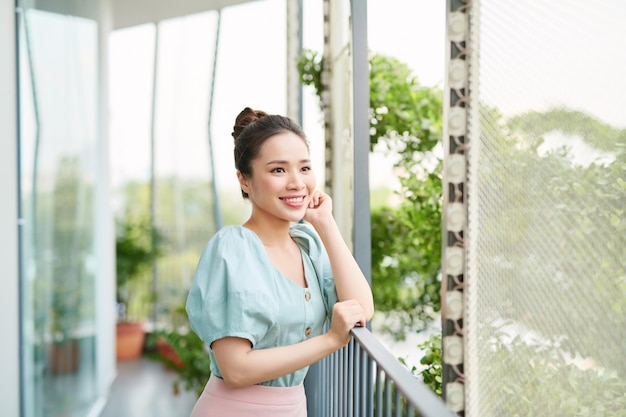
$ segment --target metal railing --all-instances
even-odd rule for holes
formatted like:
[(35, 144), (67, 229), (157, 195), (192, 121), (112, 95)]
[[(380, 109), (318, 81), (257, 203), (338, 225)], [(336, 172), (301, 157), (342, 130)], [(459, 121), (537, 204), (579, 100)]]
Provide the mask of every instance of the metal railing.
[(367, 328), (356, 328), (352, 330), (353, 338), (347, 346), (311, 367), (305, 383), (308, 405), (308, 416), (315, 417), (457, 417), (454, 413), (447, 408), (442, 400), (420, 381), (385, 348)]

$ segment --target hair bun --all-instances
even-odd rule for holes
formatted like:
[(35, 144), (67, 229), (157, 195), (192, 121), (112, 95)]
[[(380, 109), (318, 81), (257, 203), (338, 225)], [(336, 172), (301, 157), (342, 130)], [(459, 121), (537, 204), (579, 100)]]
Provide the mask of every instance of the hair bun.
[(236, 139), (243, 131), (247, 126), (265, 116), (268, 114), (259, 110), (254, 110), (249, 107), (245, 107), (239, 114), (236, 119), (235, 124), (233, 128), (232, 136)]

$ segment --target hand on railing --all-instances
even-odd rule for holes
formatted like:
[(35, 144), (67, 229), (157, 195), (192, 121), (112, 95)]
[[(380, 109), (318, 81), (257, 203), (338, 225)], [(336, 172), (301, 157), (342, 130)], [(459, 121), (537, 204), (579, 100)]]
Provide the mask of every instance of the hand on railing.
[(356, 326), (364, 326), (366, 318), (364, 310), (358, 301), (354, 300), (346, 300), (334, 304), (330, 328), (328, 332), (337, 343), (337, 349), (338, 349), (348, 344), (350, 340), (350, 331)]

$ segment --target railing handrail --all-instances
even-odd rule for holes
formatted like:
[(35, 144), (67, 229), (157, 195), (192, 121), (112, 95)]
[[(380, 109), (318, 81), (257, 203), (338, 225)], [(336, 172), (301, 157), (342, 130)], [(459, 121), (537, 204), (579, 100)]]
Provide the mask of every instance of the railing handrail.
[(457, 417), (457, 415), (447, 408), (443, 400), (434, 393), (424, 384), (414, 377), (407, 368), (403, 366), (375, 336), (366, 327), (356, 327), (352, 329), (352, 334), (354, 338), (361, 347), (387, 376), (394, 381), (396, 389), (404, 395), (411, 406), (420, 412), (423, 417)]

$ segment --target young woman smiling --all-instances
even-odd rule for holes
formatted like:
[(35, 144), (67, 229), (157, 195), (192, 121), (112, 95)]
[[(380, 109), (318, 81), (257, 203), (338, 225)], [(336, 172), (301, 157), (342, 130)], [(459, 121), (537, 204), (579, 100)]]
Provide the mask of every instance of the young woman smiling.
[[(251, 216), (242, 226), (225, 226), (212, 237), (201, 255), (187, 301), (187, 310), (192, 328), (210, 348), (212, 374), (192, 413), (192, 417), (238, 416), (306, 417), (306, 401), (303, 384), (309, 365), (346, 345), (350, 338), (350, 329), (357, 325), (363, 326), (372, 317), (374, 309), (370, 287), (344, 241), (332, 214), (332, 200), (328, 195), (316, 189), (316, 180), (311, 165), (308, 141), (300, 126), (289, 118), (246, 108), (237, 117), (233, 132), (235, 164), (242, 195), (252, 204)], [(324, 332), (324, 322), (330, 320), (329, 330)]]

